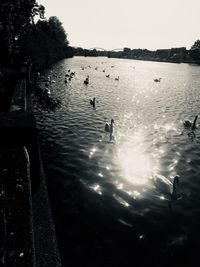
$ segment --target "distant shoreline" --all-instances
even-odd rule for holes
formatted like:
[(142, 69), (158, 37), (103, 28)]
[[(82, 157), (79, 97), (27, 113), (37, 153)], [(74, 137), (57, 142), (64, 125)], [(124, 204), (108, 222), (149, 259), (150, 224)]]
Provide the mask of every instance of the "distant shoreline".
[(73, 48), (74, 56), (96, 57), (102, 56), (110, 58), (115, 58), (132, 59), (136, 60), (153, 61), (157, 62), (178, 63), (176, 64), (182, 63), (186, 63), (191, 64), (200, 65), (200, 61), (196, 59), (196, 60), (191, 57), (190, 50), (188, 50), (184, 47), (167, 49), (157, 49), (156, 51), (152, 51), (145, 49), (136, 49), (124, 48), (118, 51), (112, 50), (111, 51), (95, 49), (96, 48), (90, 49), (85, 49), (78, 47), (80, 48)]
[(199, 66), (200, 66), (200, 62), (199, 62), (192, 60), (186, 60), (180, 61), (172, 60), (162, 59), (158, 59), (142, 58), (137, 58), (121, 57), (108, 57), (104, 55), (103, 57), (103, 55), (97, 56), (89, 56), (79, 55), (75, 55), (73, 56), (89, 57), (102, 57), (111, 58), (128, 59), (133, 60), (148, 61), (155, 62), (168, 63), (179, 64), (183, 63), (188, 64), (193, 64)]

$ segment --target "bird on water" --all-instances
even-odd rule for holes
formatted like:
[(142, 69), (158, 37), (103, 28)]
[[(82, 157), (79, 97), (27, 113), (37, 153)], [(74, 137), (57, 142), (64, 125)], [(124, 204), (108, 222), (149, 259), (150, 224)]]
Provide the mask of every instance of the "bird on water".
[(110, 133), (113, 132), (113, 127), (114, 121), (115, 120), (111, 119), (111, 123), (110, 124), (108, 123), (105, 124), (105, 131)]
[(94, 108), (95, 108), (96, 102), (96, 100), (94, 96), (92, 101), (92, 99), (90, 99), (90, 103), (93, 107)]
[(196, 115), (194, 121), (193, 122), (189, 120), (185, 120), (183, 123), (186, 128), (191, 128), (193, 130), (197, 129), (196, 123), (198, 116), (199, 115)]
[(180, 176), (179, 175), (175, 175), (171, 181), (165, 177), (161, 175), (156, 175), (156, 177), (154, 177), (154, 183), (156, 187), (162, 193), (168, 195), (170, 195), (172, 201), (173, 200), (177, 200), (179, 197), (178, 188)]
[(112, 140), (112, 137), (114, 125), (114, 119), (111, 119), (111, 123), (110, 124), (108, 123), (105, 124), (105, 132), (111, 133), (110, 134), (110, 140)]

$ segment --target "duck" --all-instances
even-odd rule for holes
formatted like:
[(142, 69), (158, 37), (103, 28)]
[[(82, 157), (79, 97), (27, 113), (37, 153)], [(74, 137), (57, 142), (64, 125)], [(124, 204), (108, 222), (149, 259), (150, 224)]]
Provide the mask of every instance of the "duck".
[(86, 77), (86, 80), (84, 80), (84, 84), (88, 84), (89, 82), (89, 81)]
[(119, 81), (119, 75), (116, 79), (115, 77), (115, 80)]
[(154, 79), (154, 82), (160, 82), (161, 80), (161, 78), (157, 79), (158, 78)]
[(84, 79), (84, 84), (88, 84), (89, 82), (89, 76), (88, 74), (85, 80)]
[(105, 124), (105, 131), (111, 134), (113, 133), (113, 129), (114, 119), (111, 119), (111, 123), (110, 124), (108, 123)]
[(156, 177), (154, 177), (154, 183), (157, 189), (162, 193), (168, 195), (170, 195), (172, 201), (173, 200), (177, 200), (179, 196), (178, 192), (178, 188), (180, 176), (179, 175), (175, 175), (172, 179), (172, 181), (171, 181), (164, 176), (160, 175), (156, 175)]
[(90, 99), (90, 103), (93, 107), (94, 109), (95, 107), (96, 102), (94, 101), (96, 101), (94, 96), (92, 101), (92, 99)]
[(105, 76), (108, 78), (111, 76), (109, 74)]
[(189, 120), (184, 120), (184, 122), (183, 123), (186, 128), (192, 128), (190, 129), (195, 130), (197, 128), (196, 123), (198, 116), (199, 115), (196, 115), (194, 121), (193, 122)]

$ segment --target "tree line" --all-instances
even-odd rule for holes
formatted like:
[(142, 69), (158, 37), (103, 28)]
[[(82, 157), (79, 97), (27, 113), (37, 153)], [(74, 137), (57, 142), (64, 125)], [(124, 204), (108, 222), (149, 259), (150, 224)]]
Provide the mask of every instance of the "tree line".
[(0, 66), (10, 66), (22, 63), (27, 60), (31, 60), (33, 63), (34, 70), (40, 70), (61, 59), (73, 56), (73, 49), (69, 46), (69, 42), (67, 38), (67, 35), (61, 23), (57, 17), (51, 17), (47, 20), (45, 17), (45, 8), (43, 5), (39, 5), (35, 0), (1, 0), (0, 3)]
[(85, 56), (92, 57), (103, 56), (115, 58), (124, 58), (142, 60), (149, 60), (153, 61), (170, 62), (179, 63), (183, 62), (188, 63), (195, 63), (200, 64), (200, 40), (197, 40), (191, 47), (188, 51), (185, 47), (174, 48), (168, 49), (158, 49), (154, 51), (153, 51), (146, 49), (133, 49), (126, 47), (121, 50), (123, 51), (109, 51), (103, 50), (105, 51), (94, 49), (84, 49), (80, 47), (76, 48), (74, 48), (74, 52), (76, 56)]

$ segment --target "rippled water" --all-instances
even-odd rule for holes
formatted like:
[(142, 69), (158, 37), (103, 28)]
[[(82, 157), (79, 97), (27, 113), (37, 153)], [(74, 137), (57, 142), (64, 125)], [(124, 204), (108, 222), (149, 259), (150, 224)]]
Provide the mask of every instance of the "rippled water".
[[(192, 119), (199, 114), (200, 92), (200, 67), (186, 64), (175, 64), (117, 59), (76, 57), (59, 62), (47, 72), (55, 81), (50, 87), (51, 95), (62, 100), (62, 107), (55, 112), (36, 111), (45, 170), (48, 178), (48, 186), (62, 258), (64, 266), (152, 266), (187, 266), (196, 259), (200, 234), (199, 226), (200, 214), (200, 148), (200, 136), (198, 127), (194, 132), (183, 127), (183, 119)], [(178, 200), (171, 201), (172, 182), (175, 175), (180, 175), (178, 190)], [(114, 118), (114, 132), (111, 142), (109, 134), (104, 132), (105, 123)], [(65, 85), (64, 78), (69, 69), (77, 74)], [(88, 101), (94, 97), (96, 98), (96, 109), (92, 107)], [(90, 82), (87, 86), (83, 82), (88, 74)], [(154, 78), (162, 77), (161, 82), (154, 82)], [(80, 260), (83, 265), (77, 265)], [(119, 80), (114, 79), (119, 76)]]

